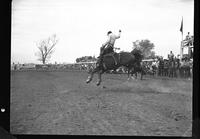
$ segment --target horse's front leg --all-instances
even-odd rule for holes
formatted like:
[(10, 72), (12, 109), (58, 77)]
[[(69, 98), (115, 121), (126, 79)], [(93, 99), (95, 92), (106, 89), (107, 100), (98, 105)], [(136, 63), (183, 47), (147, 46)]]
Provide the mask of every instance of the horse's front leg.
[(137, 72), (135, 72), (135, 77), (137, 80)]
[(130, 80), (129, 76), (130, 72), (130, 69), (128, 67), (128, 80)]
[[(132, 68), (131, 73), (131, 77), (133, 80), (137, 79), (137, 73), (134, 68), (134, 70), (133, 70)], [(136, 77), (133, 77), (133, 73), (134, 75)]]
[(133, 78), (133, 74), (132, 75), (132, 79), (137, 79), (137, 72), (134, 73), (135, 74), (135, 78)]
[(141, 67), (140, 71), (141, 73), (141, 78), (140, 78), (142, 81), (143, 77), (144, 71)]

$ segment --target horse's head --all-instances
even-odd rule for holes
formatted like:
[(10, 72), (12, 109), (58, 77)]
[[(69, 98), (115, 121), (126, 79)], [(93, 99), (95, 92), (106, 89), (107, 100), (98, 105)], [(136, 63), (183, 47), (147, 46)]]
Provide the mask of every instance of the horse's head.
[(142, 61), (143, 57), (142, 51), (137, 49), (133, 49), (131, 52), (132, 56), (133, 54), (137, 60)]

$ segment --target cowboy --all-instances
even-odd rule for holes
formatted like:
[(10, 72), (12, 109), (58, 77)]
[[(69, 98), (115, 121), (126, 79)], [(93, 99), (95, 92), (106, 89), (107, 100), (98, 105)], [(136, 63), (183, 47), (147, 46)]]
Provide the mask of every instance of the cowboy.
[[(100, 52), (100, 60), (99, 64), (101, 65), (102, 63), (102, 59), (103, 55), (110, 53), (113, 53), (114, 52), (113, 48), (114, 49), (115, 40), (120, 38), (121, 34), (121, 30), (119, 30), (119, 34), (117, 35), (114, 34), (110, 31), (109, 30), (107, 34), (108, 38), (107, 41), (103, 44), (102, 45)], [(115, 62), (115, 65), (117, 65), (117, 61), (113, 55), (112, 55)]]

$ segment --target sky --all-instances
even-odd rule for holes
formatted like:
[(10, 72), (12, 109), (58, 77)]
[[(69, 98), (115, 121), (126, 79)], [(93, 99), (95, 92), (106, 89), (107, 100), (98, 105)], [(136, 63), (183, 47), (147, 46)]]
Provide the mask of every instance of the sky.
[(37, 47), (37, 42), (46, 39), (54, 34), (56, 34), (59, 40), (55, 47), (55, 51), (52, 56), (49, 62), (52, 63), (56, 62), (59, 63), (75, 63), (76, 58), (84, 56), (93, 56), (97, 57), (99, 54), (100, 48), (107, 39), (107, 32), (111, 30), (114, 34), (118, 34), (119, 29), (122, 29), (121, 38), (115, 41), (115, 47), (119, 47), (122, 51), (131, 51), (133, 46), (133, 41), (140, 40), (149, 39), (155, 46), (154, 50), (157, 55), (162, 55), (165, 59), (171, 50), (176, 55), (180, 53), (180, 47), (182, 36), (180, 29), (182, 17), (183, 17), (183, 37), (185, 37), (189, 31), (191, 35), (193, 35), (194, 23), (194, 0), (12, 0), (11, 39), (11, 62), (20, 63), (39, 63), (38, 58), (35, 54), (39, 49)]

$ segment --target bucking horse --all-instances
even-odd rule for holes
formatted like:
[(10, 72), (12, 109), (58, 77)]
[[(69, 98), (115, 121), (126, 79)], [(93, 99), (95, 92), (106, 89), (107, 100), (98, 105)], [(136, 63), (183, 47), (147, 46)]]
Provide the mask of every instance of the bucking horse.
[(142, 59), (142, 55), (139, 50), (134, 50), (130, 52), (123, 52), (117, 53), (115, 52), (107, 54), (102, 57), (102, 64), (100, 67), (99, 60), (98, 58), (96, 65), (98, 65), (93, 69), (92, 70), (86, 81), (86, 83), (88, 83), (92, 81), (94, 73), (97, 73), (98, 75), (98, 79), (96, 84), (98, 87), (101, 83), (101, 75), (105, 72), (111, 70), (115, 70), (120, 67), (123, 66), (127, 68), (128, 70), (128, 78), (130, 73), (130, 72), (134, 67), (140, 63)]

